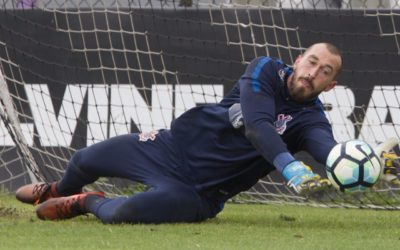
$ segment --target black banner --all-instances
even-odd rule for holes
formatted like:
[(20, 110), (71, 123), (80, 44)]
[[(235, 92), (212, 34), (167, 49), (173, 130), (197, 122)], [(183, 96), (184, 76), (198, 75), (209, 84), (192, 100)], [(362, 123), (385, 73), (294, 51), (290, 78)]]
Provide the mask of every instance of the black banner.
[[(339, 84), (351, 89), (354, 94), (356, 107), (367, 107), (375, 85), (389, 86), (398, 85), (400, 80), (399, 31), (400, 26), (399, 14), (390, 16), (369, 15), (362, 10), (287, 10), (259, 9), (215, 9), (210, 11), (206, 9), (165, 10), (145, 9), (124, 9), (120, 13), (99, 11), (91, 12), (68, 10), (68, 12), (47, 12), (40, 10), (3, 10), (0, 14), (0, 43), (0, 54), (3, 73), (10, 78), (17, 77), (17, 81), (33, 84), (46, 84), (52, 97), (52, 101), (55, 111), (59, 109), (66, 89), (69, 84), (133, 84), (140, 88), (141, 96), (151, 96), (151, 85), (156, 84), (223, 84), (223, 90), (226, 94), (243, 72), (248, 62), (255, 57), (266, 55), (282, 59), (289, 64), (307, 47), (316, 42), (326, 41), (337, 45), (343, 52), (344, 68), (338, 80)], [(84, 121), (76, 126), (81, 137), (72, 140), (72, 148), (85, 147), (85, 140), (78, 139), (86, 135)], [(365, 113), (363, 109), (355, 109), (349, 119), (362, 123)], [(19, 86), (9, 90), (25, 97), (26, 93)], [(23, 104), (16, 107), (29, 114), (29, 106)], [(357, 137), (360, 129), (356, 124), (355, 137)], [(83, 109), (81, 117), (87, 116), (87, 110)], [(19, 117), (27, 122), (31, 122), (25, 117)], [(19, 67), (10, 66), (10, 61)], [(1, 157), (10, 157), (8, 152)], [(0, 177), (11, 178), (7, 174)], [(133, 126), (132, 131), (138, 130)]]

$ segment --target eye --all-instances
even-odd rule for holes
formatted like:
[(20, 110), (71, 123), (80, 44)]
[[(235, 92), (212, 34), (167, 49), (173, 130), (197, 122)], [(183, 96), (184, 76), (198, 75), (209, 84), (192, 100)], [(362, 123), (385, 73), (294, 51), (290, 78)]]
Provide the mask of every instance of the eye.
[(330, 75), (332, 72), (333, 71), (329, 68), (324, 68), (326, 69), (322, 69), (324, 70), (322, 71), (324, 75)]
[(311, 65), (315, 65), (316, 63), (316, 61), (314, 60), (309, 60), (309, 62)]

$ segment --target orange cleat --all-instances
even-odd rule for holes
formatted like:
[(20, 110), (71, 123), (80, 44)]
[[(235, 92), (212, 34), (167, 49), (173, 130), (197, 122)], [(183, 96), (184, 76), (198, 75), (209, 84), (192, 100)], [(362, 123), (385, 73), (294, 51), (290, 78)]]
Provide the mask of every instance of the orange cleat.
[(30, 204), (36, 205), (45, 201), (51, 198), (60, 197), (56, 190), (56, 182), (48, 183), (40, 182), (38, 183), (25, 185), (19, 188), (16, 192), (16, 197), (19, 201)]
[(104, 192), (95, 192), (87, 192), (70, 196), (57, 198), (53, 198), (48, 200), (37, 207), (36, 212), (38, 217), (43, 220), (62, 220), (71, 218), (88, 213), (84, 207), (84, 200), (89, 196), (98, 196), (104, 199)]

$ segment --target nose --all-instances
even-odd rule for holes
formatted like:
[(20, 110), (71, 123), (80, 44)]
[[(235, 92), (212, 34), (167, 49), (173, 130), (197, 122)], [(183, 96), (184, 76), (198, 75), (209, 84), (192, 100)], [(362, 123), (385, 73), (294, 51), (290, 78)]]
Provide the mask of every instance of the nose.
[(311, 78), (315, 78), (318, 73), (319, 69), (318, 67), (314, 67), (312, 68), (311, 68), (308, 74), (308, 77)]

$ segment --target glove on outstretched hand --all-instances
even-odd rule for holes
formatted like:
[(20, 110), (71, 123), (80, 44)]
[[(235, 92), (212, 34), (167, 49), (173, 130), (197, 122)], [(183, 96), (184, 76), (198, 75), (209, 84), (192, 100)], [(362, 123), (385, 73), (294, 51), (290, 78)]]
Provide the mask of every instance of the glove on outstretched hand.
[(292, 188), (297, 193), (301, 195), (305, 196), (327, 189), (332, 185), (328, 179), (322, 179), (319, 175), (312, 172), (311, 168), (300, 161), (293, 161), (284, 168), (282, 173), (286, 181), (288, 186)]
[(395, 147), (399, 145), (399, 140), (396, 138), (391, 138), (386, 141), (378, 145), (374, 150), (377, 155), (380, 159), (382, 168), (381, 179), (392, 184), (400, 186), (400, 157), (394, 150)]

